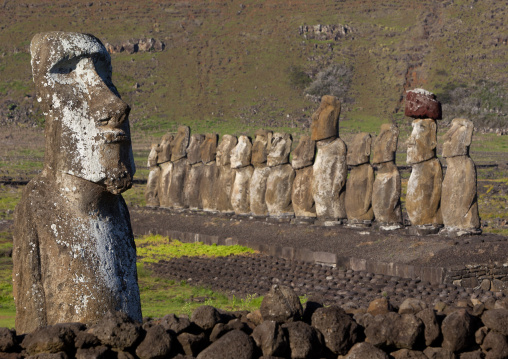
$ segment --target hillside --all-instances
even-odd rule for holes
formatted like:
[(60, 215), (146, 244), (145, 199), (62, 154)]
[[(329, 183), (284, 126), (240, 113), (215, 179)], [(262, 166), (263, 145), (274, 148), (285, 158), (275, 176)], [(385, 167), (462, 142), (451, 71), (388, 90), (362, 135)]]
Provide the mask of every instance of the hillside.
[(28, 3), (5, 0), (0, 10), (0, 123), (43, 123), (42, 117), (33, 103), (34, 94), (28, 50), (31, 38), (36, 32), (56, 30), (87, 32), (116, 47), (129, 40), (152, 38), (165, 44), (164, 50), (132, 53), (124, 51), (112, 54), (114, 81), (125, 100), (132, 105), (131, 122), (135, 131), (157, 136), (183, 122), (197, 132), (214, 131), (221, 133), (251, 133), (259, 127), (279, 128), (295, 134), (306, 130), (320, 94), (327, 92), (337, 93), (343, 103), (341, 129), (347, 132), (364, 131), (377, 132), (380, 123), (395, 120), (406, 126), (409, 122), (402, 113), (404, 90), (420, 86), (436, 93), (443, 103), (445, 120), (460, 116), (473, 119), (478, 128), (507, 128), (508, 32), (506, 2), (495, 0), (452, 0), (448, 1), (406, 0), (381, 1), (371, 0), (318, 0), (264, 1), (242, 0), (220, 1), (93, 1), (41, 0)]

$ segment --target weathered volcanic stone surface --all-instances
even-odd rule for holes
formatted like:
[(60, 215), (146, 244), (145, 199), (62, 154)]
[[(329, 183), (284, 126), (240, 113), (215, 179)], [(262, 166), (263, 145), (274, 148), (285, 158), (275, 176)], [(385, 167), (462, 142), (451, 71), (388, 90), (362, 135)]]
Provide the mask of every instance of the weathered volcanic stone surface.
[(313, 327), (301, 321), (282, 324), (282, 327), (287, 333), (290, 345), (290, 358), (303, 358), (314, 359), (321, 358), (321, 354), (323, 347), (323, 339), (321, 333)]
[[(32, 68), (37, 97), (46, 116), (45, 136), (46, 140), (44, 171), (28, 184), (16, 209), (13, 239), (13, 288), (17, 310), (16, 327), (18, 334), (29, 332), (41, 327), (63, 322), (89, 322), (100, 318), (109, 312), (122, 311), (135, 320), (141, 320), (140, 300), (137, 279), (135, 246), (127, 207), (120, 193), (130, 188), (135, 169), (131, 146), (128, 116), (131, 108), (119, 98), (111, 80), (111, 60), (103, 44), (92, 35), (60, 32), (49, 32), (35, 35), (31, 42)], [(67, 76), (71, 72), (77, 76)]]
[(312, 190), (313, 196), (316, 206), (316, 211), (318, 219), (329, 220), (343, 219), (347, 218), (345, 207), (345, 187), (347, 175), (346, 148), (346, 144), (339, 138), (332, 140), (326, 140), (317, 142), (317, 153), (315, 162), (313, 166), (313, 179)]
[(146, 205), (150, 207), (158, 207), (160, 203), (158, 194), (159, 190), (159, 182), (161, 171), (160, 167), (156, 166), (157, 167), (151, 167), (150, 170), (147, 181), (147, 185), (145, 191), (145, 197)]
[(406, 95), (405, 110), (405, 115), (409, 117), (421, 119), (425, 118), (429, 118), (435, 120), (441, 119), (442, 113), (441, 103), (437, 100), (435, 95), (430, 92), (423, 89), (415, 89), (413, 90), (407, 91)]
[(285, 286), (273, 285), (270, 290), (263, 299), (260, 309), (263, 320), (264, 321), (272, 320), (278, 323), (283, 323), (301, 320), (303, 313), (303, 308), (299, 300), (299, 298), (292, 288)]
[(340, 101), (334, 96), (325, 95), (323, 96), (319, 107), (313, 114), (311, 118), (312, 121), (311, 126), (311, 140), (318, 141), (330, 138), (334, 138), (338, 136), (338, 120), (340, 115), (341, 107)]
[(183, 191), (183, 196), (184, 206), (192, 210), (202, 209), (202, 205), (201, 200), (199, 193), (200, 183), (203, 173), (204, 166), (201, 161), (189, 166), (186, 175)]
[(372, 205), (374, 216), (378, 222), (385, 224), (402, 224), (402, 214), (400, 198), (401, 194), (401, 180), (400, 173), (394, 162), (389, 161), (379, 164), (378, 170), (373, 184), (372, 201)]
[(374, 171), (372, 166), (368, 163), (352, 167), (346, 184), (345, 205), (348, 221), (354, 222), (357, 221), (372, 221), (374, 217), (373, 209), (371, 204), (374, 179)]
[(255, 357), (255, 346), (252, 338), (240, 330), (232, 330), (210, 345), (197, 356), (197, 359), (214, 359), (218, 358), (229, 359), (251, 359)]
[(217, 202), (216, 183), (218, 176), (219, 172), (215, 161), (207, 164), (203, 166), (203, 171), (200, 183), (199, 193), (204, 211), (215, 212), (217, 209)]
[(231, 151), (237, 145), (238, 141), (236, 136), (224, 135), (221, 140), (217, 148), (216, 158), (216, 162), (218, 174), (218, 177), (215, 183), (215, 190), (217, 195), (216, 208), (219, 211), (225, 213), (235, 213), (231, 204), (231, 192), (234, 181), (235, 172), (231, 167)]
[(190, 138), (190, 142), (188, 147), (187, 150), (187, 154), (188, 164), (193, 165), (197, 163), (202, 161), (201, 154), (201, 146), (205, 139), (205, 136), (201, 134), (193, 134)]
[(312, 193), (313, 169), (312, 165), (304, 168), (296, 170), (295, 178), (293, 182), (291, 198), (294, 212), (296, 217), (316, 217), (315, 202)]
[(174, 208), (185, 208), (184, 193), (184, 186), (187, 173), (190, 167), (188, 163), (187, 158), (182, 158), (172, 163), (172, 167), (170, 172), (171, 176), (169, 183), (166, 197), (160, 199), (161, 207)]
[(312, 165), (314, 161), (316, 145), (315, 147), (315, 141), (311, 140), (310, 136), (302, 136), (298, 145), (292, 154), (292, 160), (291, 164), (295, 170), (304, 168)]
[(164, 134), (162, 138), (160, 145), (160, 152), (157, 161), (158, 165), (159, 164), (167, 162), (171, 160), (171, 144), (174, 138), (175, 137), (171, 134)]
[(216, 151), (216, 158), (217, 166), (231, 166), (231, 152), (238, 142), (238, 140), (236, 136), (229, 135), (225, 134), (221, 139)]
[(249, 195), (250, 183), (254, 170), (253, 166), (248, 166), (235, 169), (235, 175), (234, 182), (231, 193), (231, 204), (235, 212), (235, 214), (244, 215), (250, 214), (250, 197)]
[(160, 325), (155, 325), (147, 329), (146, 334), (143, 340), (136, 349), (136, 353), (138, 357), (143, 358), (161, 358), (168, 357), (171, 353), (174, 347), (174, 341), (177, 341), (173, 337), (173, 335), (166, 331), (164, 327)]
[(390, 311), (389, 313), (378, 315), (368, 322), (365, 329), (366, 341), (378, 347), (406, 349), (413, 349), (420, 345), (420, 342), (423, 341), (424, 326), (422, 321), (412, 314), (406, 314), (400, 315)]
[(216, 151), (217, 147), (218, 135), (214, 133), (207, 133), (203, 142), (200, 147), (202, 163), (207, 164), (211, 162), (215, 162), (216, 158)]
[(406, 209), (412, 225), (430, 225), (443, 224), (440, 204), (441, 200), (442, 170), (439, 159), (435, 158), (430, 160), (412, 165), (412, 171), (408, 183), (406, 198)]
[(261, 324), (257, 325), (252, 334), (253, 339), (259, 348), (261, 349), (264, 356), (279, 356), (283, 357), (286, 355), (288, 348), (288, 342), (285, 334), (281, 327), (277, 322), (270, 320), (264, 320)]
[(446, 316), (442, 323), (441, 328), (443, 337), (442, 348), (455, 352), (460, 351), (464, 351), (475, 344), (474, 334), (477, 326), (473, 317), (465, 310), (461, 309), (454, 312)]
[(397, 149), (399, 130), (396, 124), (382, 124), (379, 135), (374, 139), (373, 144), (373, 152), (372, 163), (377, 164), (387, 162), (395, 162), (395, 154)]
[(282, 165), (289, 163), (289, 156), (292, 142), (290, 134), (280, 133), (275, 133), (272, 138), (271, 146), (267, 158), (267, 166), (272, 167)]
[(236, 169), (241, 168), (246, 166), (250, 166), (251, 162), (252, 149), (252, 145), (250, 139), (246, 136), (243, 135), (238, 138), (238, 142), (236, 146), (231, 150), (231, 168)]
[(268, 209), (265, 198), (267, 181), (271, 168), (265, 165), (255, 165), (250, 185), (249, 191), (250, 197), (250, 208), (252, 215), (257, 216), (268, 216)]
[(187, 156), (187, 148), (189, 144), (190, 136), (190, 128), (187, 126), (179, 126), (177, 130), (177, 134), (176, 135), (171, 143), (171, 161), (176, 161)]
[(159, 144), (155, 143), (152, 143), (151, 145), (151, 149), (148, 158), (147, 163), (147, 167), (149, 168), (157, 166), (159, 153), (161, 150)]
[(269, 215), (273, 217), (280, 217), (293, 216), (294, 214), (291, 199), (292, 187), (295, 176), (295, 172), (290, 164), (280, 165), (281, 166), (270, 167), (269, 174), (266, 183), (266, 187), (265, 200)]
[(369, 162), (371, 151), (372, 137), (367, 133), (358, 133), (353, 139), (351, 143), (347, 146), (347, 164), (350, 166), (357, 166)]
[(478, 211), (477, 192), (476, 169), (475, 164), (469, 156), (469, 147), (471, 143), (473, 131), (474, 127), (472, 121), (461, 119), (454, 119), (451, 127), (445, 136), (445, 141), (443, 145), (443, 155), (446, 159), (447, 169), (442, 185), (442, 199), (441, 203), (443, 218), (443, 222), (446, 228), (450, 230), (478, 230), (480, 227), (480, 220)]
[(363, 343), (358, 343), (353, 346), (346, 356), (339, 356), (339, 359), (358, 359), (362, 358), (377, 359), (388, 359), (389, 357), (385, 352), (371, 344), (366, 342), (361, 342)]
[(432, 159), (436, 157), (437, 133), (437, 125), (435, 121), (431, 119), (426, 119), (422, 120), (414, 120), (412, 123), (413, 130), (411, 135), (407, 142), (407, 163), (411, 165)]
[(173, 166), (173, 162), (170, 161), (159, 164), (160, 172), (158, 179), (158, 195), (161, 207), (170, 207), (169, 200), (169, 192), (172, 174)]
[(270, 151), (273, 133), (270, 131), (260, 129), (255, 132), (255, 139), (253, 145), (251, 162), (254, 166), (266, 164), (269, 151)]

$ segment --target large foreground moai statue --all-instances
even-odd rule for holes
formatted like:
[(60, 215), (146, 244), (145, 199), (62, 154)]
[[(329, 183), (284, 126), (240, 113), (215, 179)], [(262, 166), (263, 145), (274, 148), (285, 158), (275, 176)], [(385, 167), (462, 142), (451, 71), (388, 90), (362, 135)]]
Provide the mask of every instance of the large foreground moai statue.
[(184, 204), (187, 207), (192, 210), (197, 210), (202, 209), (202, 205), (199, 194), (200, 181), (202, 176), (204, 166), (201, 157), (200, 147), (204, 140), (204, 135), (198, 134), (191, 135), (189, 145), (187, 149), (187, 160), (188, 166), (183, 190)]
[(238, 138), (238, 143), (231, 152), (231, 167), (235, 172), (233, 185), (231, 193), (231, 203), (236, 215), (250, 215), (250, 204), (249, 189), (250, 181), (252, 177), (254, 169), (251, 164), (252, 146), (250, 139), (246, 136), (243, 135)]
[(372, 206), (375, 218), (378, 223), (381, 230), (393, 230), (402, 228), (402, 215), (400, 198), (401, 194), (401, 179), (399, 171), (395, 163), (395, 155), (397, 148), (399, 129), (395, 124), (383, 124), (379, 134), (374, 141), (373, 148), (373, 157), (372, 162), (378, 166), (376, 177), (373, 185), (372, 202)]
[(315, 202), (318, 220), (331, 224), (339, 224), (347, 217), (345, 209), (345, 187), (347, 176), (346, 147), (345, 143), (338, 137), (338, 122), (341, 108), (339, 100), (333, 96), (323, 96), (319, 107), (316, 112), (312, 115), (311, 136), (312, 140), (316, 141), (317, 153), (313, 168), (313, 178), (312, 191)]
[(268, 154), (271, 148), (272, 138), (273, 135), (271, 131), (260, 129), (255, 132), (255, 139), (253, 144), (251, 162), (254, 168), (249, 190), (250, 204), (250, 210), (253, 217), (266, 217), (268, 214), (268, 210), (265, 199), (267, 178), (270, 172), (270, 167), (267, 166), (267, 160)]
[(159, 151), (157, 161), (158, 167), (160, 168), (159, 181), (159, 188), (158, 193), (162, 207), (168, 205), (164, 202), (168, 199), (169, 184), (171, 179), (171, 172), (173, 167), (173, 163), (171, 161), (171, 144), (174, 139), (174, 135), (168, 133), (163, 136), (160, 144)]
[(292, 200), (295, 217), (295, 223), (313, 223), (316, 217), (315, 203), (312, 193), (313, 171), (313, 167), (316, 146), (315, 141), (311, 140), (310, 136), (302, 136), (296, 149), (293, 151), (292, 166), (296, 173), (292, 189)]
[(231, 167), (231, 152), (238, 142), (236, 136), (228, 135), (227, 134), (222, 136), (221, 140), (217, 148), (216, 157), (216, 162), (218, 174), (215, 184), (215, 190), (217, 197), (216, 210), (224, 214), (234, 214), (234, 210), (231, 201), (231, 193), (235, 176), (235, 172)]
[(413, 167), (408, 183), (406, 199), (406, 209), (413, 228), (409, 229), (416, 234), (436, 233), (442, 225), (441, 202), (442, 168), (436, 156), (437, 134), (437, 126), (436, 119), (441, 118), (441, 106), (432, 93), (421, 89), (417, 89), (407, 92), (405, 114), (416, 119), (412, 123), (413, 130), (407, 144), (407, 163)]
[(127, 207), (120, 193), (130, 188), (135, 170), (131, 147), (128, 117), (130, 109), (120, 98), (111, 80), (111, 67), (110, 56), (101, 42), (94, 36), (76, 33), (50, 32), (35, 35), (31, 42), (32, 68), (37, 97), (46, 116), (45, 137), (45, 159), (43, 172), (28, 184), (16, 209), (13, 240), (13, 279), (16, 308), (16, 330), (18, 334), (29, 332), (39, 327), (65, 322), (89, 322), (101, 319), (107, 312), (122, 311), (137, 322), (142, 320), (136, 268), (136, 251)]
[(370, 134), (366, 133), (359, 133), (354, 138), (350, 146), (348, 145), (347, 162), (352, 168), (346, 184), (345, 205), (349, 226), (370, 226), (374, 216), (372, 205), (372, 195), (374, 179), (374, 170), (369, 162), (371, 150), (371, 144), (372, 140)]
[(291, 195), (295, 172), (289, 162), (289, 157), (292, 141), (289, 134), (279, 133), (275, 133), (272, 138), (271, 146), (267, 158), (267, 164), (270, 169), (266, 184), (266, 188), (265, 199), (268, 210), (269, 216), (280, 219), (293, 217), (294, 213), (291, 201)]
[(478, 210), (476, 172), (475, 164), (469, 156), (469, 147), (471, 143), (473, 131), (474, 127), (472, 121), (464, 119), (453, 119), (451, 128), (445, 135), (444, 140), (442, 156), (446, 158), (447, 168), (442, 187), (442, 195), (441, 204), (444, 227), (444, 232), (453, 233), (458, 235), (471, 234), (480, 234), (480, 220)]
[(187, 126), (179, 126), (176, 134), (171, 142), (171, 160), (170, 179), (165, 179), (167, 191), (165, 196), (160, 196), (160, 207), (180, 209), (185, 208), (184, 193), (184, 185), (187, 171), (189, 166), (187, 160), (187, 148), (189, 144), (190, 136), (190, 128)]
[(147, 166), (149, 170), (149, 173), (147, 181), (147, 186), (145, 190), (145, 199), (147, 207), (158, 207), (160, 203), (159, 196), (160, 178), (161, 170), (158, 164), (158, 157), (160, 150), (160, 146), (156, 143), (152, 143), (150, 152), (148, 158)]
[(202, 161), (204, 165), (202, 178), (201, 178), (199, 191), (204, 211), (213, 212), (217, 212), (217, 194), (215, 191), (215, 186), (217, 178), (216, 151), (217, 147), (218, 135), (214, 133), (207, 133), (200, 149)]

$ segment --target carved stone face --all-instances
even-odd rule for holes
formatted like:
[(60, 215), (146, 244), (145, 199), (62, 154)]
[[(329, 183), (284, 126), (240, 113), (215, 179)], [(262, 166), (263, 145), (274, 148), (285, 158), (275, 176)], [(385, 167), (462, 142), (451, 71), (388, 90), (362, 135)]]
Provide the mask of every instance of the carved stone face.
[(416, 164), (430, 159), (435, 157), (435, 150), (437, 143), (437, 126), (435, 121), (431, 119), (421, 119), (417, 120), (414, 120), (412, 124), (413, 130), (411, 135), (407, 143), (407, 164)]
[(158, 156), (160, 151), (160, 147), (159, 144), (155, 143), (152, 143), (151, 145), (151, 149), (148, 158), (147, 167), (153, 167), (157, 166), (158, 160)]
[(202, 161), (201, 156), (200, 147), (203, 142), (205, 138), (205, 136), (200, 134), (193, 134), (190, 138), (190, 142), (188, 147), (187, 150), (187, 155), (188, 163), (190, 164), (194, 164)]
[(189, 144), (190, 134), (190, 128), (187, 126), (179, 126), (176, 135), (171, 143), (171, 161), (176, 161), (187, 156), (187, 148)]
[(376, 164), (387, 162), (395, 161), (395, 153), (397, 149), (397, 145), (399, 133), (398, 127), (394, 124), (382, 124), (381, 129), (379, 135), (375, 138), (373, 148), (373, 157), (372, 162)]
[(171, 160), (171, 143), (175, 137), (171, 134), (166, 134), (162, 136), (162, 140), (160, 146), (160, 153), (158, 157), (158, 161), (157, 162), (158, 164), (167, 162)]
[(371, 151), (371, 138), (370, 134), (366, 133), (358, 133), (354, 138), (352, 142), (348, 147), (347, 154), (347, 164), (349, 165), (356, 166), (361, 164), (368, 163)]
[(267, 158), (267, 166), (271, 167), (288, 163), (289, 161), (289, 156), (292, 142), (290, 134), (279, 133), (275, 133), (272, 138), (272, 142), (270, 147), (270, 151)]
[(451, 157), (467, 155), (469, 154), (469, 146), (471, 145), (472, 137), (474, 126), (471, 120), (464, 119), (453, 119), (451, 127), (445, 135), (444, 139), (442, 155), (444, 157)]
[(310, 166), (313, 164), (315, 152), (315, 141), (311, 140), (309, 136), (302, 136), (298, 145), (294, 151), (293, 150), (292, 166), (295, 170)]
[(217, 166), (229, 166), (231, 163), (231, 152), (238, 142), (236, 136), (229, 135), (225, 134), (222, 138), (217, 148), (216, 159)]
[(261, 165), (267, 162), (268, 153), (270, 149), (273, 132), (269, 131), (260, 129), (256, 131), (255, 136), (256, 136), (253, 144), (251, 161), (253, 165)]
[(252, 145), (250, 139), (246, 136), (243, 135), (238, 138), (238, 143), (231, 152), (231, 168), (240, 168), (248, 166), (251, 164)]
[(212, 162), (215, 162), (216, 156), (217, 140), (218, 142), (218, 135), (214, 133), (207, 133), (203, 142), (201, 145), (200, 149), (202, 161), (205, 164)]
[(338, 132), (337, 128), (341, 107), (339, 100), (333, 96), (326, 95), (322, 97), (320, 106), (312, 116), (311, 131), (311, 139), (315, 141), (323, 140), (329, 138), (334, 138), (338, 136)]
[(38, 101), (41, 105), (46, 119), (46, 149), (45, 170), (63, 172), (96, 183), (104, 185), (111, 193), (118, 194), (130, 188), (135, 170), (132, 152), (128, 116), (131, 109), (120, 97), (111, 80), (112, 71), (110, 56), (101, 42), (92, 35), (62, 32), (49, 32), (35, 35), (31, 42), (32, 70)]

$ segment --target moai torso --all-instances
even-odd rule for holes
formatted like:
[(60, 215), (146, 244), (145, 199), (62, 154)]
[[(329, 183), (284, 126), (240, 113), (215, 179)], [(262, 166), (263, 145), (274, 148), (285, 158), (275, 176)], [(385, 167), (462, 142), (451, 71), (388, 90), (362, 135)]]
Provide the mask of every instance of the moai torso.
[(380, 229), (385, 230), (389, 230), (402, 228), (402, 215), (400, 199), (401, 191), (401, 179), (400, 174), (395, 163), (395, 154), (397, 146), (399, 131), (397, 126), (393, 124), (382, 124), (380, 133), (374, 141), (373, 150), (373, 163), (378, 165), (376, 177), (373, 185), (372, 204), (375, 220), (380, 224)]
[(360, 225), (369, 225), (374, 216), (371, 203), (372, 199), (372, 192), (374, 180), (374, 172), (369, 160), (371, 149), (371, 136), (367, 133), (359, 133), (354, 139), (352, 144), (348, 147), (347, 162), (352, 168), (346, 184), (345, 205), (348, 220), (348, 224), (353, 226)]
[(292, 189), (292, 200), (294, 212), (297, 219), (301, 217), (306, 218), (315, 218), (316, 216), (315, 204), (312, 192), (313, 170), (312, 166), (314, 162), (315, 150), (315, 141), (311, 140), (310, 136), (302, 136), (299, 144), (293, 153), (292, 166), (296, 173)]
[(209, 133), (205, 135), (205, 139), (201, 147), (201, 155), (204, 166), (203, 170), (203, 174), (200, 185), (200, 191), (199, 191), (204, 211), (213, 212), (217, 211), (217, 196), (215, 192), (215, 185), (218, 173), (216, 163), (217, 134)]
[(46, 152), (43, 172), (28, 184), (16, 209), (13, 239), (13, 288), (16, 305), (16, 330), (18, 334), (27, 333), (41, 327), (64, 322), (92, 322), (103, 318), (106, 313), (121, 311), (134, 320), (141, 321), (141, 310), (136, 268), (136, 253), (127, 206), (120, 194), (131, 186), (135, 170), (130, 139), (128, 116), (130, 108), (119, 97), (111, 80), (111, 65), (109, 55), (100, 41), (91, 35), (59, 32), (36, 34), (31, 42), (32, 67), (37, 96), (46, 115)]
[(294, 213), (291, 201), (291, 194), (295, 173), (292, 167), (289, 163), (289, 155), (292, 141), (288, 134), (276, 133), (273, 136), (270, 151), (267, 158), (267, 164), (270, 169), (266, 184), (266, 188), (265, 199), (268, 211), (270, 217), (282, 218), (293, 217)]
[(235, 177), (235, 172), (231, 167), (231, 152), (238, 142), (236, 136), (228, 135), (224, 135), (221, 140), (217, 148), (216, 161), (218, 176), (215, 185), (217, 196), (217, 202), (216, 207), (218, 211), (222, 213), (233, 214), (234, 210), (231, 203), (231, 193)]
[(268, 215), (268, 210), (265, 199), (267, 178), (270, 172), (270, 167), (267, 166), (267, 157), (270, 149), (272, 138), (272, 132), (264, 130), (258, 130), (253, 144), (251, 162), (254, 168), (254, 169), (250, 183), (249, 191), (250, 203), (250, 211), (253, 216), (263, 217)]
[(148, 159), (147, 167), (149, 168), (149, 173), (147, 181), (147, 186), (145, 190), (145, 197), (146, 205), (150, 207), (158, 207), (160, 203), (159, 196), (160, 180), (161, 168), (157, 165), (158, 153), (160, 152), (160, 148), (158, 144), (152, 144)]
[(250, 206), (249, 187), (254, 169), (251, 165), (252, 145), (249, 138), (246, 136), (240, 136), (238, 139), (238, 143), (231, 152), (231, 167), (235, 172), (235, 176), (231, 194), (231, 203), (236, 215), (250, 215)]
[(203, 170), (203, 164), (201, 158), (200, 147), (204, 140), (204, 135), (196, 134), (191, 136), (189, 145), (187, 151), (188, 170), (185, 177), (183, 194), (185, 207), (187, 207), (192, 210), (202, 209), (199, 193), (199, 188)]
[(442, 186), (442, 198), (441, 202), (443, 221), (445, 227), (445, 231), (465, 234), (480, 233), (480, 220), (478, 211), (477, 194), (476, 169), (475, 164), (469, 156), (469, 147), (471, 143), (474, 126), (471, 121), (463, 119), (454, 119), (451, 127), (445, 136), (445, 141), (443, 145), (443, 157), (446, 158), (447, 169)]
[(169, 186), (171, 178), (171, 172), (173, 165), (171, 161), (171, 144), (174, 138), (173, 134), (165, 134), (162, 138), (159, 154), (157, 161), (158, 165), (160, 169), (159, 180), (159, 186), (158, 193), (161, 205), (166, 206), (165, 200), (168, 198), (168, 194)]
[(188, 172), (189, 167), (186, 156), (190, 138), (190, 128), (187, 126), (179, 126), (176, 135), (171, 143), (171, 161), (172, 165), (170, 171), (170, 179), (167, 188), (167, 196), (161, 198), (161, 207), (178, 209), (185, 208), (184, 194), (184, 186), (187, 170)]

